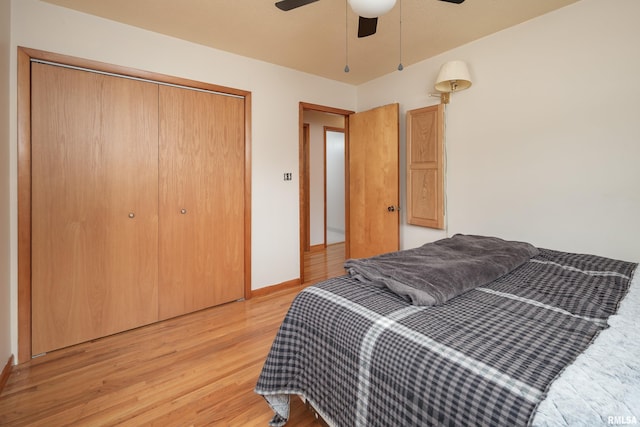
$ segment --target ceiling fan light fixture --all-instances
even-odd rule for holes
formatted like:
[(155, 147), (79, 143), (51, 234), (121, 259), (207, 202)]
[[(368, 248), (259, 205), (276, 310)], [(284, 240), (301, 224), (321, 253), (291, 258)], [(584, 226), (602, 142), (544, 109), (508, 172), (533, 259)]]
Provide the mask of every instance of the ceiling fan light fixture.
[(373, 18), (381, 16), (390, 11), (394, 6), (397, 0), (348, 0), (350, 6), (355, 13), (360, 16), (366, 18)]

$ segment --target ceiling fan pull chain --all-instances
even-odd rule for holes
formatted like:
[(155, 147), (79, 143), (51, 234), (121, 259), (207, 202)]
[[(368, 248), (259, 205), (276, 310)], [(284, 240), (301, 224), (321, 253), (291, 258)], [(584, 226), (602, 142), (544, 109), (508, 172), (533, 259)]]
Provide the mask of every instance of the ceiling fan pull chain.
[(350, 69), (348, 63), (348, 0), (345, 0), (345, 65), (344, 72), (347, 73), (351, 70)]
[(402, 62), (402, 0), (399, 0), (399, 12), (400, 16), (399, 21), (399, 63), (398, 68), (397, 66), (398, 71), (402, 71), (404, 68)]

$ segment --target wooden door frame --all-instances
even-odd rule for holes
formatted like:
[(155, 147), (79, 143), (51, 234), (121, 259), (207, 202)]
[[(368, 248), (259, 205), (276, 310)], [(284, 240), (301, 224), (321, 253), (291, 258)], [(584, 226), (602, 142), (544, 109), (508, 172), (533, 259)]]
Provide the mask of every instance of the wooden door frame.
[(189, 88), (200, 89), (244, 98), (245, 102), (244, 130), (245, 134), (244, 211), (244, 297), (248, 300), (251, 296), (251, 92), (147, 71), (33, 49), (19, 46), (17, 53), (18, 70), (17, 74), (18, 164), (18, 323), (18, 348), (17, 363), (24, 363), (31, 359), (31, 197), (31, 60), (46, 61), (91, 70)]
[(310, 245), (310, 173), (309, 169), (310, 161), (310, 125), (307, 123), (303, 123), (303, 131), (300, 152), (300, 170), (301, 182), (300, 201), (302, 213), (300, 218), (301, 236), (301, 244), (304, 251), (310, 251)]
[[(354, 111), (342, 109), (304, 102), (299, 102), (299, 165), (302, 165), (304, 152), (304, 111), (314, 111), (344, 116), (345, 146), (345, 227), (345, 257), (349, 255), (349, 236), (348, 223), (349, 213), (347, 201), (349, 196), (347, 183), (349, 178), (348, 163), (348, 141), (349, 115), (354, 113)], [(303, 201), (305, 197), (304, 180), (302, 168), (299, 166), (299, 195), (300, 199), (299, 208), (299, 226), (300, 246), (299, 244), (300, 280), (301, 284), (305, 282), (304, 271), (304, 263), (305, 241), (304, 233), (306, 232), (307, 222), (305, 215), (305, 206), (303, 206)]]

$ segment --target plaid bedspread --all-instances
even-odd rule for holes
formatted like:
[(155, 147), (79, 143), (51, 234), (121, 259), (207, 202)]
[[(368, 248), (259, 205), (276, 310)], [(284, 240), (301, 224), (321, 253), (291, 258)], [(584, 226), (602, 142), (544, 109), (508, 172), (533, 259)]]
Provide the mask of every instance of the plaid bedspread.
[(540, 254), (510, 273), (487, 285), (470, 291), (436, 307), (414, 306), (386, 289), (361, 283), (347, 277), (332, 279), (304, 290), (297, 296), (281, 326), (254, 390), (264, 396), (276, 412), (271, 425), (284, 425), (288, 417), (288, 395), (295, 394), (305, 397), (331, 426), (527, 426), (551, 383), (595, 338), (626, 293), (636, 264), (588, 255), (572, 254), (542, 249)]

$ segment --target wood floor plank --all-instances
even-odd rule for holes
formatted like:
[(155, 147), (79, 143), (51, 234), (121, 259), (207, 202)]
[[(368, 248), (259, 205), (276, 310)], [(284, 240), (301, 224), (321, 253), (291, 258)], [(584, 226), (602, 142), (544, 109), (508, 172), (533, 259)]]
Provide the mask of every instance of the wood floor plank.
[[(0, 396), (0, 426), (142, 426), (266, 426), (272, 415), (272, 411), (262, 397), (253, 393), (256, 381), (281, 321), (301, 286), (250, 300), (235, 302), (56, 351), (14, 367)], [(305, 267), (310, 274), (304, 286), (331, 277), (343, 274), (344, 244), (330, 245), (327, 250), (308, 254)], [(292, 399), (290, 425), (308, 427), (321, 425), (299, 399)]]
[(343, 266), (345, 259), (345, 244), (343, 242), (326, 246), (325, 250), (308, 252), (305, 255), (305, 283), (315, 283), (324, 280), (328, 277), (334, 277), (346, 274)]

